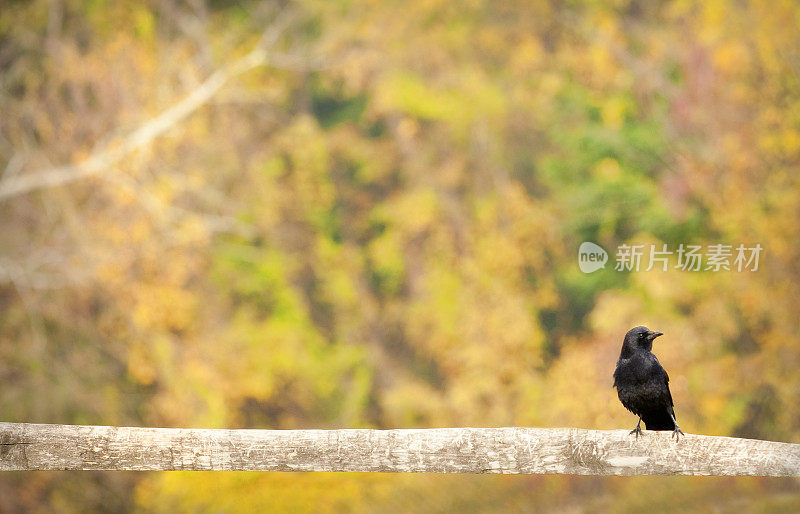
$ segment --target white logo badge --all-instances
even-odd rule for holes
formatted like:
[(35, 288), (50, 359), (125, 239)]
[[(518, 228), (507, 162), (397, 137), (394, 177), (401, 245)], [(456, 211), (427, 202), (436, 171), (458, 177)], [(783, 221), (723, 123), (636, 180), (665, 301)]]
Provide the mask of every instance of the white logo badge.
[(591, 242), (583, 242), (580, 246), (578, 252), (578, 262), (580, 270), (584, 273), (591, 273), (601, 268), (604, 268), (606, 263), (608, 260), (608, 254), (603, 248), (596, 244)]

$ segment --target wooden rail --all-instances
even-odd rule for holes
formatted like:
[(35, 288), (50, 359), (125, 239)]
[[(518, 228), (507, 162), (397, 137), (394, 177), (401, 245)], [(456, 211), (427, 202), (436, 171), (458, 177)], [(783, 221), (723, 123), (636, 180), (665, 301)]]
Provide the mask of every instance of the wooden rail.
[(243, 430), (148, 428), (0, 423), (0, 470), (228, 470), (477, 473), (573, 474), (590, 475), (725, 475), (800, 476), (800, 444), (688, 434), (677, 442), (670, 438), (671, 433), (646, 431), (637, 439), (625, 430), (591, 430), (568, 428), (451, 428), (380, 430), (358, 429), (326, 430)]

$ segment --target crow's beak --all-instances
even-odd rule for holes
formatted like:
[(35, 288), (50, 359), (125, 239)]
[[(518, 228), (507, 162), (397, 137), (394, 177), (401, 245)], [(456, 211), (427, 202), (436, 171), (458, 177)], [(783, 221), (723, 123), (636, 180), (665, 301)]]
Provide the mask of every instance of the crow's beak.
[(657, 331), (650, 331), (648, 334), (648, 339), (651, 340), (651, 341), (660, 336), (663, 335), (663, 332)]

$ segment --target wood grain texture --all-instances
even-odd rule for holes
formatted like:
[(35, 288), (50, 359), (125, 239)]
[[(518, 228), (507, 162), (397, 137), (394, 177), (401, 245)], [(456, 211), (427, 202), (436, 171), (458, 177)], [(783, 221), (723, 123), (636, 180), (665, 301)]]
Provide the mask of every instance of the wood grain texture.
[(638, 440), (623, 430), (604, 431), (567, 428), (452, 428), (381, 430), (357, 429), (329, 430), (240, 430), (148, 428), (0, 423), (0, 470), (217, 470), (500, 473), (607, 475), (723, 475), (800, 476), (800, 444), (688, 434), (676, 443), (669, 432), (645, 431)]

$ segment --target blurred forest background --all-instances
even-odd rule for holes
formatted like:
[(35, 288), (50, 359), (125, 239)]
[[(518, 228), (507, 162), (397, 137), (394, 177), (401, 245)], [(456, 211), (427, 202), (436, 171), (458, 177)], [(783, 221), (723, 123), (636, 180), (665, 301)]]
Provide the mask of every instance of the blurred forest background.
[[(207, 1), (1, 0), (0, 5), (0, 419), (5, 421), (177, 427), (278, 428), (504, 426), (632, 428), (637, 420), (618, 403), (611, 376), (624, 332), (639, 323), (665, 332), (653, 350), (670, 373), (678, 420), (685, 432), (800, 441), (800, 6), (795, 0), (555, 0), (507, 1), (386, 0)], [(794, 479), (534, 477), (239, 473), (8, 473), (0, 476), (0, 511), (306, 511), (633, 511), (655, 505), (657, 509), (798, 511), (800, 492)], [(615, 272), (612, 265), (588, 276), (577, 269), (577, 247), (594, 240), (612, 253), (619, 244), (761, 244), (764, 249), (757, 272)]]

